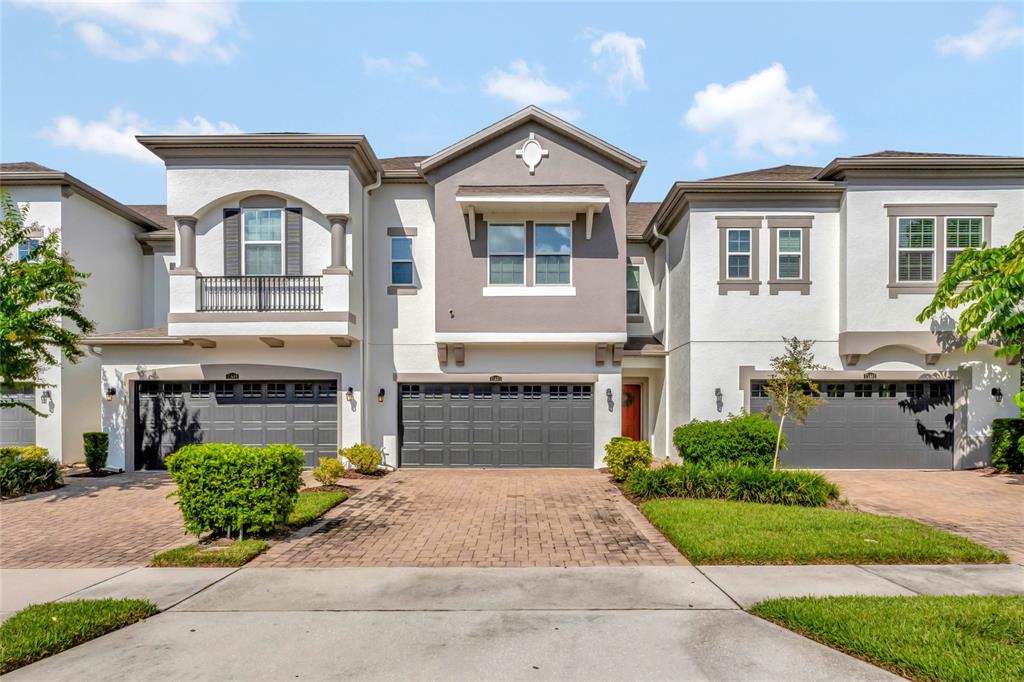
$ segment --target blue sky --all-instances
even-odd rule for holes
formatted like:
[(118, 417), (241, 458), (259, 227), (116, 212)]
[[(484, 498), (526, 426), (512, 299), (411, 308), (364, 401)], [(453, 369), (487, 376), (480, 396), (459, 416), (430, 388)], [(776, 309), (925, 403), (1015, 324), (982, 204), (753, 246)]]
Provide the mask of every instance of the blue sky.
[(533, 102), (649, 162), (634, 200), (660, 200), (674, 180), (700, 178), (785, 163), (820, 165), (835, 157), (889, 149), (1013, 155), (1024, 155), (1024, 10), (1020, 3), (891, 3), (541, 4), (141, 3), (88, 3), (17, 0), (2, 4), (2, 115), (0, 153), (4, 162), (30, 160), (67, 171), (127, 204), (164, 201), (163, 168), (132, 142), (133, 133), (265, 131), (364, 133), (379, 156), (429, 154)]

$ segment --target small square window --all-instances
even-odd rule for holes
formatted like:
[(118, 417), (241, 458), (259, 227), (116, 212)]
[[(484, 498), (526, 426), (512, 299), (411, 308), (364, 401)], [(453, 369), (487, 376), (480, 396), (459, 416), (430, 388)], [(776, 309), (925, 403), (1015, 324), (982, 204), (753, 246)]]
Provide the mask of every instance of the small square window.
[(320, 399), (335, 400), (337, 395), (337, 387), (336, 382), (325, 382), (317, 384), (318, 396)]
[(268, 399), (272, 399), (281, 400), (286, 399), (286, 385), (283, 383), (271, 383), (267, 385), (267, 395)]
[(473, 387), (472, 395), (474, 400), (489, 400), (493, 398), (493, 387), (489, 385), (479, 385)]
[(312, 400), (314, 396), (314, 389), (312, 383), (296, 383), (294, 386), (294, 397), (298, 399)]
[(861, 398), (869, 398), (872, 396), (873, 390), (872, 384), (868, 383), (858, 383), (854, 385), (854, 397)]
[(234, 398), (235, 394), (235, 383), (219, 382), (215, 386), (215, 397), (219, 400), (229, 400)]
[(909, 398), (922, 398), (925, 394), (925, 385), (922, 383), (908, 383), (906, 386), (906, 396)]
[(449, 390), (449, 395), (451, 399), (463, 400), (467, 400), (469, 397), (469, 391), (468, 387), (462, 386), (452, 386)]
[(523, 385), (523, 398), (529, 400), (539, 400), (542, 396), (542, 387), (539, 385)]
[(551, 385), (549, 391), (549, 397), (553, 400), (564, 400), (568, 398), (569, 392), (569, 387), (566, 385)]
[(18, 260), (21, 261), (32, 260), (37, 249), (39, 249), (40, 239), (30, 238), (20, 242), (18, 246)]
[(590, 400), (592, 397), (592, 386), (588, 385), (573, 385), (572, 390), (572, 396), (573, 400)]
[(441, 400), (444, 396), (443, 388), (438, 385), (429, 385), (424, 388), (424, 399), (429, 400)]
[(263, 385), (256, 383), (244, 383), (242, 389), (242, 395), (243, 399), (248, 399), (253, 400), (258, 399), (262, 399), (263, 395)]
[(826, 398), (841, 398), (845, 397), (845, 384), (826, 384)]
[(420, 385), (415, 385), (407, 384), (401, 386), (401, 397), (404, 399), (414, 399), (420, 397)]
[(517, 385), (501, 385), (499, 388), (499, 399), (504, 400), (511, 400), (518, 399), (519, 389)]
[(210, 383), (191, 383), (189, 391), (190, 397), (200, 399), (206, 399), (210, 397)]
[(895, 398), (897, 393), (897, 385), (890, 383), (884, 383), (878, 385), (878, 396), (884, 398)]
[(768, 396), (765, 384), (760, 382), (753, 382), (751, 385), (751, 397), (764, 398)]

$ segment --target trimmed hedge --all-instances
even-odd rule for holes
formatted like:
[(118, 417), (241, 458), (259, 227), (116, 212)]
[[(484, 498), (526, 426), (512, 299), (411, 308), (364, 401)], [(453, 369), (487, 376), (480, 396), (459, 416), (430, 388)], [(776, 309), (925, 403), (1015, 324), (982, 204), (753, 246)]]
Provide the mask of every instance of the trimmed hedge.
[(724, 463), (707, 466), (691, 463), (679, 465), (670, 464), (656, 469), (634, 471), (626, 481), (625, 489), (640, 499), (668, 498), (720, 499), (734, 501), (818, 507), (824, 506), (839, 496), (838, 487), (819, 473), (801, 470), (773, 470), (760, 466), (754, 467)]
[(614, 437), (604, 447), (606, 454), (604, 459), (616, 481), (624, 481), (632, 471), (639, 469), (649, 469), (652, 463), (653, 457), (649, 443), (643, 440), (637, 441), (627, 437)]
[(207, 531), (253, 533), (270, 532), (278, 523), (283, 523), (294, 507), (302, 484), (301, 474), (304, 462), (304, 452), (294, 445), (272, 445), (262, 448), (232, 444), (210, 443), (186, 446), (166, 458), (166, 465), (177, 486), (177, 504), (182, 514), (186, 530), (197, 535)]
[(999, 470), (1017, 473), (1024, 473), (1024, 418), (1005, 418), (1001, 419), (994, 419), (992, 423), (993, 434), (992, 439), (992, 465)]
[(0, 457), (10, 457), (19, 456), (25, 459), (31, 459), (35, 460), (48, 458), (49, 454), (47, 449), (36, 445), (27, 445), (25, 446), (6, 446), (0, 447)]
[[(696, 420), (674, 429), (673, 442), (680, 456), (687, 462), (706, 464), (728, 462), (750, 466), (771, 466), (774, 456), (778, 428), (767, 413), (731, 415), (724, 421), (706, 421)], [(781, 448), (786, 449), (786, 440), (783, 434)]]
[(347, 448), (339, 449), (339, 454), (347, 460), (355, 470), (362, 474), (369, 475), (376, 472), (383, 459), (383, 454), (381, 450), (367, 443), (357, 443)]
[(104, 432), (85, 432), (83, 437), (85, 460), (87, 466), (92, 473), (97, 473), (105, 467), (107, 459), (109, 446), (109, 436)]
[(0, 457), (0, 496), (7, 498), (54, 489), (63, 485), (63, 479), (59, 463), (46, 457), (37, 457), (35, 450), (42, 450), (45, 454), (45, 449), (32, 446), (25, 446), (29, 454), (23, 454), (19, 452), (8, 453), (7, 450), (16, 450), (20, 448), (4, 448), (5, 452)]

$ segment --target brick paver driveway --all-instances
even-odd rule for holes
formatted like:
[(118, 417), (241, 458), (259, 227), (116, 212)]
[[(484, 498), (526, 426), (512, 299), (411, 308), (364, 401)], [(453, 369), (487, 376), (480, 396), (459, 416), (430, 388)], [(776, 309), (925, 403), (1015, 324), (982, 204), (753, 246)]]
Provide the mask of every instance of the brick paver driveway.
[(384, 478), (336, 508), (323, 525), (278, 544), (250, 565), (260, 566), (610, 566), (686, 564), (685, 560), (610, 483), (606, 474), (591, 470), (426, 470), (402, 469)]
[(838, 484), (849, 501), (864, 511), (908, 517), (967, 537), (992, 548), (1006, 552), (1012, 562), (1024, 564), (1024, 476), (994, 474), (982, 471), (832, 470), (823, 473)]
[(158, 551), (190, 540), (183, 532), (181, 517), (173, 501), (165, 496), (175, 488), (166, 473), (140, 472), (121, 474), (100, 479), (68, 477), (63, 488), (0, 503), (0, 568), (21, 568), (103, 567), (145, 565)]

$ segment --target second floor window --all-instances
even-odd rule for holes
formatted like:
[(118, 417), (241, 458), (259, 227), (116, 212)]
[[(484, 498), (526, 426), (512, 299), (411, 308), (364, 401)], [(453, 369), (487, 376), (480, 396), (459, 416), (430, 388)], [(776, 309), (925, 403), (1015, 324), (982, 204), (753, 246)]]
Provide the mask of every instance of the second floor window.
[(256, 276), (265, 275), (282, 275), (284, 271), (283, 256), (284, 222), (282, 209), (244, 209), (242, 213), (243, 274)]
[(777, 273), (778, 279), (800, 279), (802, 275), (802, 231), (797, 229), (779, 229), (777, 239)]
[(627, 265), (626, 272), (626, 309), (627, 315), (641, 315), (641, 302), (639, 286), (640, 272), (640, 266), (636, 265)]
[(488, 247), (489, 285), (525, 285), (524, 277), (525, 247), (526, 241), (525, 234), (526, 230), (524, 224), (493, 224), (488, 226)]
[(751, 279), (751, 229), (729, 229), (727, 233), (727, 279)]
[(958, 218), (946, 218), (946, 242), (945, 263), (947, 270), (958, 256), (967, 248), (977, 248), (981, 246), (982, 240), (982, 218), (978, 217)]
[(391, 241), (391, 285), (413, 285), (412, 239), (408, 237), (393, 237)]
[(535, 259), (535, 283), (539, 285), (554, 284), (569, 284), (571, 280), (572, 231), (570, 225), (542, 224), (537, 223), (534, 229)]
[(935, 232), (935, 220), (931, 218), (909, 218), (898, 218), (898, 228), (897, 279), (901, 282), (932, 282), (934, 278)]
[(39, 239), (31, 238), (20, 241), (18, 248), (18, 260), (23, 261), (32, 259), (35, 252), (39, 247), (40, 241)]

